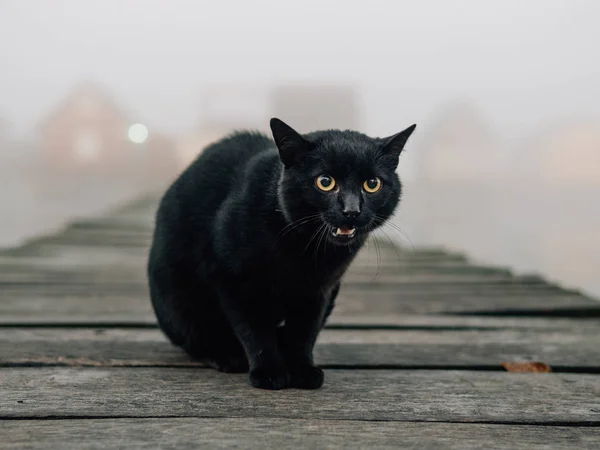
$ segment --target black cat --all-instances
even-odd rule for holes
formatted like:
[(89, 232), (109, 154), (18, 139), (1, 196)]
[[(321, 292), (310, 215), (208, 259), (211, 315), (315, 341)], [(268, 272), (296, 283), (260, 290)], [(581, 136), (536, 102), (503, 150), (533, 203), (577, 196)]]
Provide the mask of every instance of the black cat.
[(313, 349), (317, 336), (333, 308), (342, 276), (372, 230), (381, 225), (391, 216), (399, 202), (401, 187), (396, 171), (400, 154), (415, 125), (387, 139), (372, 138), (354, 131), (327, 130), (301, 135), (277, 118), (270, 121), (274, 141), (260, 133), (238, 132), (208, 147), (168, 189), (159, 206), (148, 268), (151, 299), (160, 326), (169, 339), (192, 356), (223, 372), (249, 372), (250, 383), (255, 387), (269, 389), (295, 388), (316, 389), (323, 384), (323, 372), (313, 364)]

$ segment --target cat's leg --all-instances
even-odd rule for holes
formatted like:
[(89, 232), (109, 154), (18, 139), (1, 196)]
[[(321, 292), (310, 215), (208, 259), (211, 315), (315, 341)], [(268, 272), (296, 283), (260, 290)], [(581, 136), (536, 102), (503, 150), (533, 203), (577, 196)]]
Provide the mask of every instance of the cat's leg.
[(329, 296), (329, 300), (326, 305), (325, 311), (321, 325), (321, 330), (325, 325), (327, 320), (331, 314), (335, 306), (335, 301), (339, 292), (340, 288), (340, 283), (337, 283), (333, 288), (331, 293)]
[(248, 373), (249, 367), (243, 348), (234, 334), (229, 324), (223, 319), (204, 310), (201, 314), (194, 312), (189, 312), (178, 317), (174, 314), (172, 318), (178, 322), (178, 330), (176, 334), (171, 331), (168, 336), (173, 343), (179, 346), (191, 357), (219, 371), (227, 373)]
[(259, 388), (275, 390), (287, 388), (289, 384), (289, 375), (279, 350), (277, 336), (276, 327), (266, 322), (256, 311), (252, 311), (252, 302), (245, 302), (239, 298), (240, 293), (222, 288), (220, 292), (221, 305), (228, 320), (244, 350), (249, 366), (249, 380), (252, 386)]
[(194, 282), (184, 276), (185, 272), (181, 270), (177, 272), (168, 268), (150, 271), (150, 291), (152, 301), (160, 327), (173, 344), (179, 346), (194, 359), (202, 362), (222, 372), (236, 373), (248, 372), (249, 366), (243, 349), (228, 322), (221, 311), (216, 296), (211, 291), (209, 286)]
[(221, 372), (228, 373), (244, 373), (248, 372), (249, 368), (248, 362), (242, 346), (237, 339), (228, 323), (224, 321), (214, 320), (210, 324), (206, 321), (197, 324), (196, 327), (202, 327), (202, 338), (198, 339), (191, 332), (182, 347), (192, 357)]
[[(189, 311), (187, 317), (181, 318), (187, 322), (188, 330), (182, 348), (189, 354), (196, 359), (219, 371), (229, 373), (241, 373), (248, 372), (249, 368), (248, 361), (243, 349), (232, 328), (220, 309), (216, 298), (206, 298), (210, 293), (210, 289), (206, 288), (196, 292), (194, 296), (194, 303), (202, 303), (202, 307), (193, 311)], [(199, 302), (199, 298), (204, 300)]]
[(276, 328), (265, 329), (252, 323), (239, 323), (236, 327), (236, 332), (242, 343), (246, 352), (250, 367), (249, 380), (254, 387), (266, 389), (283, 389), (289, 387), (289, 375), (279, 351), (277, 340)]
[(313, 358), (313, 349), (318, 335), (323, 325), (325, 318), (331, 311), (331, 300), (322, 298), (291, 302), (295, 306), (290, 308), (286, 313), (286, 325), (279, 330), (280, 347), (287, 367), (290, 373), (290, 386), (303, 389), (317, 389), (322, 386), (324, 379), (323, 371), (314, 365)]

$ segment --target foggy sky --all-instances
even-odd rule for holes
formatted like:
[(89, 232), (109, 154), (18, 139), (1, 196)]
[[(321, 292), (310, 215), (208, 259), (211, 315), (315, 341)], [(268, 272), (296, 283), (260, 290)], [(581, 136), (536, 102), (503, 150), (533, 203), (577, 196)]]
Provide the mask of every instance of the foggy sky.
[(182, 132), (193, 127), (202, 112), (198, 94), (203, 87), (215, 82), (235, 82), (264, 85), (273, 82), (342, 82), (357, 85), (364, 97), (363, 119), (364, 131), (385, 136), (416, 122), (423, 123), (445, 102), (465, 96), (474, 99), (499, 132), (510, 135), (555, 118), (600, 116), (599, 0), (330, 1), (314, 0), (281, 1), (85, 0), (0, 0), (0, 117), (8, 118), (18, 134), (26, 134), (39, 118), (76, 83), (91, 78), (111, 87), (126, 107), (150, 124), (170, 132)]

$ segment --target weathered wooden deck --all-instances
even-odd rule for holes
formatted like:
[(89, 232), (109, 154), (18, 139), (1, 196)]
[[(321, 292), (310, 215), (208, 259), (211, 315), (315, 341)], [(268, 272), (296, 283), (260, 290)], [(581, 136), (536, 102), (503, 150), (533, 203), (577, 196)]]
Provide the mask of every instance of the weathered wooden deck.
[[(326, 370), (325, 386), (319, 391), (266, 391), (250, 388), (244, 375), (225, 375), (202, 367), (171, 346), (157, 329), (146, 291), (145, 262), (156, 199), (148, 198), (101, 218), (75, 222), (61, 232), (0, 253), (0, 448), (190, 448), (194, 447), (245, 448), (498, 448), (600, 448), (600, 302), (534, 277), (516, 277), (503, 268), (474, 266), (462, 255), (434, 249), (396, 251), (382, 242), (379, 269), (374, 247), (360, 255), (347, 279), (335, 312), (319, 340), (315, 358)], [(511, 373), (506, 363), (533, 361), (549, 365), (552, 373)], [(547, 368), (542, 364), (524, 364), (524, 368)]]

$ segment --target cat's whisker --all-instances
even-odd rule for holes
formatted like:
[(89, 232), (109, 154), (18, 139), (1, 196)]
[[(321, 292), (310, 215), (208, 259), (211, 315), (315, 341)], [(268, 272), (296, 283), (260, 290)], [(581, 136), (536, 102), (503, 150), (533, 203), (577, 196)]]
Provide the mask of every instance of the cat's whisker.
[[(324, 253), (328, 252), (327, 251), (327, 243), (328, 241), (325, 237), (324, 241)], [(324, 236), (326, 236), (326, 231), (327, 233), (328, 229), (325, 229), (324, 234)]]
[(411, 246), (414, 251), (414, 245), (412, 241), (408, 235), (402, 228), (395, 224), (389, 223), (385, 225), (390, 227), (389, 228), (399, 233), (399, 236), (401, 240), (403, 239), (407, 241)]
[(314, 222), (318, 221), (320, 217), (320, 214), (311, 214), (311, 215), (303, 217), (287, 225), (280, 231), (276, 237), (272, 248), (274, 249), (279, 242), (289, 233), (294, 230), (304, 225)]
[(400, 252), (396, 244), (393, 240), (388, 234), (383, 227), (379, 231), (384, 234), (390, 243), (390, 245), (394, 248), (398, 261), (400, 261), (401, 257)]
[[(391, 221), (385, 222), (385, 226), (389, 226), (392, 230), (397, 232), (402, 240), (402, 236), (403, 237), (407, 240), (411, 247), (413, 252), (417, 250), (416, 249), (412, 241), (406, 232), (399, 226)], [(379, 216), (377, 216), (375, 217), (379, 220), (383, 220), (385, 219)]]
[(317, 252), (318, 250), (322, 240), (324, 243), (324, 248), (325, 248), (327, 240), (326, 237), (328, 230), (328, 228), (326, 224), (324, 222), (323, 226), (317, 247)]
[(377, 240), (373, 233), (377, 231), (376, 226), (378, 225), (373, 223), (366, 226), (366, 231), (370, 234), (370, 238), (367, 241), (367, 248), (370, 254), (371, 252), (371, 242), (375, 250), (377, 265), (376, 273), (372, 281), (375, 281), (379, 273), (381, 263), (380, 248), (378, 244)]
[(388, 231), (395, 232), (398, 237), (399, 237), (399, 241), (403, 241), (401, 240), (407, 241), (410, 246), (410, 251), (415, 252), (416, 250), (415, 246), (410, 238), (404, 230), (395, 226), (391, 226)]
[(318, 253), (318, 250), (320, 246), (321, 242), (327, 231), (327, 227), (325, 223), (324, 223), (322, 227), (319, 230), (319, 236), (317, 240), (317, 243), (314, 250), (313, 251), (313, 259), (316, 265)]
[(288, 224), (280, 231), (276, 237), (276, 238), (280, 236), (283, 232), (288, 232), (295, 227), (300, 225), (306, 221), (319, 217), (321, 215), (318, 213), (301, 217), (298, 219)]
[(304, 250), (303, 251), (302, 255), (307, 251), (310, 246), (312, 242), (315, 238), (326, 225), (325, 223), (322, 223), (320, 227), (318, 227), (309, 240)]
[[(397, 262), (401, 262), (401, 252), (399, 249), (395, 239), (392, 239), (386, 231), (386, 227), (384, 226), (379, 228), (378, 228), (374, 231), (383, 233), (390, 243), (394, 249), (397, 260)], [(392, 231), (398, 233), (398, 231), (393, 229), (392, 229), (388, 231)], [(414, 247), (413, 245), (413, 249), (414, 251)]]
[(399, 250), (396, 244), (392, 238), (387, 233), (384, 228), (381, 228), (375, 231), (380, 232), (386, 237), (390, 244), (394, 249), (398, 263), (400, 263), (401, 259), (400, 251)]
[(313, 222), (319, 221), (319, 217), (313, 217), (301, 221), (297, 221), (293, 223), (293, 226), (288, 227), (285, 231), (285, 232), (280, 235), (280, 238), (282, 238), (287, 234), (303, 225)]
[(376, 273), (373, 279), (374, 282), (377, 278), (379, 274), (381, 263), (381, 252), (378, 240), (376, 239), (374, 239), (375, 249), (376, 247), (377, 261), (377, 266)]
[(320, 246), (321, 242), (323, 238), (326, 234), (328, 230), (327, 224), (323, 223), (323, 225), (317, 230), (318, 236), (317, 238), (315, 247), (313, 249), (313, 262), (316, 270), (317, 268), (318, 270), (317, 265), (318, 260), (317, 258), (318, 254), (318, 250)]

